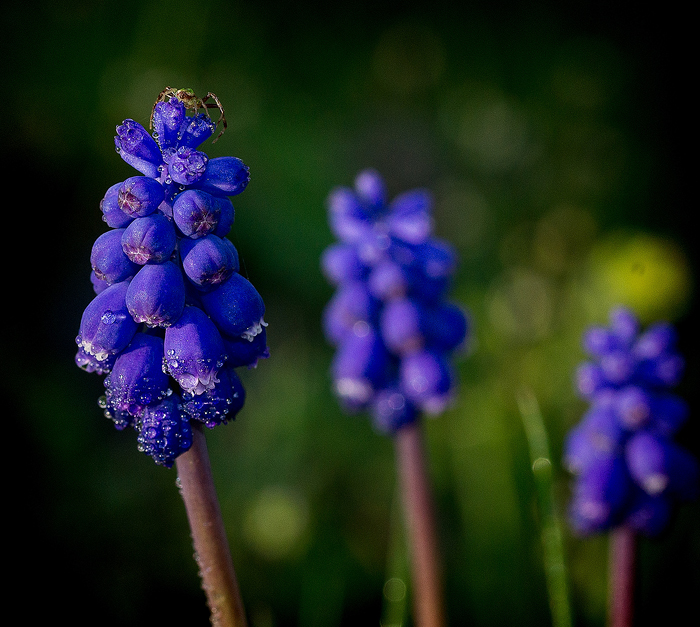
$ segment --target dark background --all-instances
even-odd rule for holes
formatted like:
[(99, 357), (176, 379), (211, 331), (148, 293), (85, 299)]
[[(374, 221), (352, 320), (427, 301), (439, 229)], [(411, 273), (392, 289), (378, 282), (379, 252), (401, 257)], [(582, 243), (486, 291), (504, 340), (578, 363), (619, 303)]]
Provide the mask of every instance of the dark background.
[[(92, 297), (88, 257), (93, 240), (105, 230), (98, 205), (107, 187), (135, 173), (114, 153), (114, 127), (128, 116), (146, 125), (155, 97), (167, 85), (216, 92), (227, 110), (228, 130), (218, 143), (204, 148), (210, 156), (237, 155), (251, 167), (251, 184), (234, 202), (238, 215), (231, 235), (250, 278), (266, 300), (270, 359), (243, 375), (249, 399), (236, 422), (207, 433), (213, 469), (251, 627), (375, 625), (405, 613), (404, 604), (381, 594), (386, 579), (406, 576), (396, 509), (392, 441), (375, 434), (365, 417), (344, 417), (331, 394), (328, 367), (332, 354), (320, 331), (320, 311), (333, 292), (319, 272), (318, 256), (331, 241), (324, 201), (333, 185), (350, 185), (359, 169), (375, 166), (385, 177), (391, 194), (426, 185), (435, 195), (436, 233), (454, 243), (462, 259), (452, 294), (471, 311), (476, 331), (471, 353), (459, 361), (461, 388), (457, 405), (425, 427), (445, 562), (451, 625), (547, 625), (550, 620), (529, 451), (515, 396), (528, 388), (539, 400), (550, 439), (557, 510), (565, 515), (570, 480), (559, 462), (564, 435), (586, 408), (573, 394), (571, 372), (583, 357), (578, 341), (586, 325), (604, 322), (612, 304), (629, 304), (647, 323), (661, 318), (677, 322), (688, 371), (679, 391), (691, 402), (691, 420), (678, 439), (698, 454), (696, 239), (689, 214), (696, 203), (689, 153), (692, 71), (687, 50), (689, 19), (672, 4), (625, 7), (603, 2), (369, 3), (197, 2), (19, 2), (3, 4), (1, 145), (3, 192), (5, 316), (0, 382), (4, 408), (7, 559), (6, 611), (33, 625), (64, 618), (76, 625), (207, 625), (208, 618), (175, 474), (137, 452), (134, 432), (116, 432), (97, 408), (101, 378), (81, 372), (73, 363), (80, 314)], [(697, 503), (682, 507), (667, 534), (640, 544), (639, 624), (650, 625), (694, 609), (700, 582), (700, 513)], [(576, 539), (564, 527), (567, 573), (576, 625), (604, 624), (607, 538)]]

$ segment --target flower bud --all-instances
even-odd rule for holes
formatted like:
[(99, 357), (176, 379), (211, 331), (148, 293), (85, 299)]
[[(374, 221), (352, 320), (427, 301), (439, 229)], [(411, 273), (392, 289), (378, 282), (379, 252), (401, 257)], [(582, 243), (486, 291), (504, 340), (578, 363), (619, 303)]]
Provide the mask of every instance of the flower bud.
[(207, 390), (198, 396), (190, 393), (183, 393), (183, 408), (192, 420), (196, 420), (203, 423), (209, 428), (224, 424), (233, 419), (243, 406), (245, 401), (245, 391), (239, 377), (231, 367), (225, 367), (220, 370), (218, 376), (219, 380), (212, 389)]
[(195, 239), (213, 232), (218, 225), (220, 214), (220, 206), (215, 203), (213, 197), (208, 193), (198, 190), (188, 190), (176, 196), (173, 206), (173, 218), (177, 226), (185, 236)]
[(379, 336), (372, 328), (367, 326), (361, 334), (351, 333), (345, 338), (335, 354), (331, 367), (331, 372), (336, 393), (345, 408), (352, 411), (365, 407), (371, 400), (375, 391), (384, 386), (387, 374), (387, 366), (389, 362), (389, 355)]
[(180, 100), (172, 98), (168, 102), (163, 101), (156, 103), (153, 113), (153, 129), (159, 145), (162, 150), (175, 146), (178, 141), (180, 129), (184, 122), (186, 113), (184, 105)]
[(190, 281), (202, 290), (209, 290), (215, 288), (229, 279), (233, 273), (239, 270), (239, 261), (237, 252), (230, 240), (223, 240), (215, 235), (210, 234), (196, 240), (183, 240), (181, 247), (181, 254), (183, 269)]
[(267, 339), (266, 330), (264, 327), (260, 333), (259, 333), (250, 341), (242, 337), (230, 338), (226, 336), (222, 336), (227, 355), (227, 365), (233, 368), (244, 366), (250, 368), (256, 367), (259, 359), (269, 358), (269, 350), (267, 346)]
[(128, 312), (125, 300), (129, 282), (125, 281), (111, 285), (95, 297), (88, 305), (84, 311), (81, 320), (79, 334), (76, 339), (76, 343), (86, 354), (94, 357), (98, 362), (102, 362), (122, 351), (129, 343), (137, 330), (137, 324)]
[(453, 385), (453, 376), (448, 363), (442, 354), (426, 350), (420, 350), (402, 357), (399, 368), (399, 376), (400, 388), (406, 396), (410, 400), (428, 414), (438, 414), (444, 411), (450, 403), (454, 395)]
[(169, 393), (168, 376), (162, 371), (163, 352), (163, 339), (138, 332), (124, 351), (117, 357), (111, 372), (104, 382), (106, 392), (105, 415), (112, 419), (120, 430), (133, 423), (134, 419), (140, 416), (145, 407), (161, 401)]
[(174, 263), (170, 261), (160, 264), (149, 264), (142, 266), (130, 283), (126, 293), (126, 304), (130, 314), (136, 322), (142, 322), (151, 327), (167, 327), (179, 319), (185, 307), (185, 289), (181, 269)]
[(153, 178), (158, 178), (163, 161), (159, 146), (142, 125), (131, 119), (126, 119), (117, 129), (117, 136), (115, 136), (115, 148), (124, 161), (146, 176)]
[(390, 387), (379, 391), (372, 400), (372, 416), (375, 427), (382, 433), (394, 433), (403, 426), (413, 423), (418, 418), (418, 410), (414, 404), (410, 402), (400, 390), (394, 387)]
[(118, 194), (118, 205), (123, 212), (133, 218), (143, 217), (153, 213), (164, 199), (164, 189), (156, 179), (145, 176), (128, 177), (121, 185)]
[(174, 227), (169, 219), (158, 211), (148, 216), (136, 219), (123, 231), (121, 239), (121, 246), (125, 254), (133, 263), (141, 265), (148, 263), (162, 263), (169, 260), (175, 248), (177, 238)]
[(118, 193), (122, 183), (116, 183), (109, 188), (100, 203), (100, 209), (103, 214), (103, 219), (111, 228), (122, 228), (127, 226), (134, 219), (122, 211), (118, 202)]
[(216, 129), (216, 125), (208, 115), (202, 113), (192, 117), (185, 118), (179, 132), (179, 146), (189, 147), (195, 149), (210, 137)]
[(397, 196), (390, 205), (390, 212), (387, 218), (387, 225), (390, 233), (401, 240), (415, 244), (424, 243), (429, 237), (433, 228), (433, 222), (431, 214), (432, 198), (426, 190), (414, 190)]
[(218, 381), (217, 375), (227, 357), (221, 336), (216, 326), (201, 309), (193, 306), (187, 306), (178, 320), (165, 330), (165, 355), (163, 363), (164, 370), (177, 381), (183, 391), (194, 395), (198, 395), (213, 388)]
[(92, 269), (97, 279), (104, 281), (108, 284), (118, 283), (134, 276), (138, 270), (138, 266), (129, 259), (122, 249), (121, 240), (125, 229), (114, 229), (104, 233), (97, 238), (93, 245), (90, 258)]
[(185, 146), (180, 146), (173, 152), (166, 157), (168, 172), (168, 176), (176, 183), (189, 186), (199, 181), (204, 175), (207, 168), (208, 159), (207, 155), (192, 148)]
[(240, 159), (233, 157), (219, 157), (209, 160), (204, 176), (198, 182), (196, 187), (217, 196), (234, 196), (244, 191), (250, 179), (249, 168)]
[(325, 276), (333, 285), (338, 286), (343, 283), (361, 279), (364, 274), (366, 269), (360, 261), (355, 247), (344, 243), (335, 243), (326, 248), (321, 257), (321, 267)]
[(138, 450), (152, 457), (157, 464), (170, 468), (178, 456), (188, 450), (192, 444), (192, 429), (186, 414), (180, 406), (176, 396), (172, 395), (164, 399), (158, 404), (145, 408), (138, 426), (139, 432), (137, 440), (138, 444)]
[(207, 313), (216, 324), (223, 334), (233, 337), (243, 337), (250, 341), (261, 332), (265, 324), (263, 320), (265, 309), (263, 300), (253, 285), (240, 274), (234, 273), (227, 281), (213, 290), (202, 295), (202, 302)]
[(573, 491), (573, 497), (570, 509), (570, 519), (572, 526), (576, 532), (584, 535), (601, 531), (618, 523), (625, 503), (630, 485), (630, 479), (622, 459), (617, 456), (597, 457), (589, 468), (578, 478)]

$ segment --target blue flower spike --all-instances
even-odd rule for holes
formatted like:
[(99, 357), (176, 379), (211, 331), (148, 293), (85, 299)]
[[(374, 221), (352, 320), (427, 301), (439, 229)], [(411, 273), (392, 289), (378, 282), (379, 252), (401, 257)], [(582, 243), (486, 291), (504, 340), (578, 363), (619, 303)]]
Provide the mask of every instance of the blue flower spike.
[(579, 366), (575, 377), (580, 396), (591, 404), (583, 418), (569, 433), (565, 443), (564, 463), (574, 476), (570, 514), (572, 528), (582, 536), (602, 532), (624, 526), (651, 537), (667, 528), (675, 503), (696, 498), (700, 491), (700, 473), (697, 460), (672, 439), (687, 417), (688, 409), (684, 401), (669, 390), (679, 382), (683, 367), (683, 359), (677, 352), (675, 330), (667, 323), (657, 323), (643, 331), (634, 312), (619, 306), (610, 312), (609, 327), (593, 326), (583, 334), (583, 349), (593, 358)]
[(456, 264), (456, 256), (451, 247), (433, 236), (432, 195), (424, 189), (410, 190), (389, 201), (384, 180), (376, 171), (369, 169), (358, 173), (353, 188), (339, 186), (328, 197), (329, 226), (339, 241), (330, 245), (321, 258), (321, 269), (336, 291), (323, 312), (323, 327), (326, 338), (336, 349), (331, 369), (334, 390), (342, 407), (349, 411), (368, 411), (378, 432), (393, 434), (404, 426), (414, 423), (423, 414), (434, 416), (443, 412), (454, 399), (456, 379), (450, 360), (454, 353), (464, 348), (469, 330), (465, 311), (445, 298)]
[[(152, 135), (139, 123), (129, 118), (118, 125), (114, 140), (117, 153), (138, 172), (126, 179), (109, 187), (99, 205), (108, 230), (97, 238), (90, 254), (90, 276), (95, 296), (83, 313), (77, 338), (76, 364), (85, 371), (105, 376), (105, 394), (98, 402), (118, 430), (133, 428), (137, 433), (137, 448), (165, 467), (171, 467), (178, 456), (192, 447), (192, 425), (196, 423), (211, 428), (232, 421), (243, 406), (246, 394), (235, 367), (251, 368), (269, 355), (262, 297), (248, 280), (241, 276), (238, 252), (227, 236), (236, 216), (230, 198), (244, 191), (249, 181), (248, 167), (237, 157), (210, 158), (199, 149), (215, 132), (220, 122), (227, 127), (220, 102), (212, 93), (201, 99), (190, 90), (165, 89), (159, 96), (151, 114)], [(206, 109), (218, 105), (222, 116), (216, 124)]]

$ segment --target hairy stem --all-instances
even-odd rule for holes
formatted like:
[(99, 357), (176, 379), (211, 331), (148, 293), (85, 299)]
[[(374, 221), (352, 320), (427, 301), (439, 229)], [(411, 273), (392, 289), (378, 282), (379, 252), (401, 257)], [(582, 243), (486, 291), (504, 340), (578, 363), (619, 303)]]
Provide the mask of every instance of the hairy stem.
[(210, 466), (205, 437), (201, 427), (197, 425), (193, 427), (193, 443), (190, 450), (178, 457), (176, 461), (179, 482), (190, 526), (195, 551), (195, 555), (211, 614), (211, 623), (216, 627), (247, 627), (246, 618), (231, 558), (227, 539)]
[(609, 627), (632, 627), (634, 618), (634, 596), (636, 561), (636, 548), (637, 540), (635, 532), (631, 529), (623, 525), (611, 531), (609, 541), (609, 617), (608, 621)]
[(426, 461), (420, 421), (399, 429), (395, 436), (395, 443), (399, 478), (407, 527), (412, 576), (412, 593), (416, 627), (443, 627), (446, 623), (443, 601), (442, 579), (431, 491), (427, 473)]

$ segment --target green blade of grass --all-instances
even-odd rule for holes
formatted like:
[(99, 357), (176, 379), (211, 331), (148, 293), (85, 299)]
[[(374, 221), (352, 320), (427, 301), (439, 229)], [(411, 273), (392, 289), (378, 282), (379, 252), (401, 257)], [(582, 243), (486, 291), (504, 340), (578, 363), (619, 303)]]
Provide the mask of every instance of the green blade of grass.
[(553, 490), (552, 468), (547, 433), (537, 399), (530, 390), (523, 390), (518, 395), (517, 400), (529, 447), (530, 457), (537, 493), (537, 503), (540, 526), (544, 566), (553, 627), (571, 627), (572, 623), (560, 520), (556, 512)]

